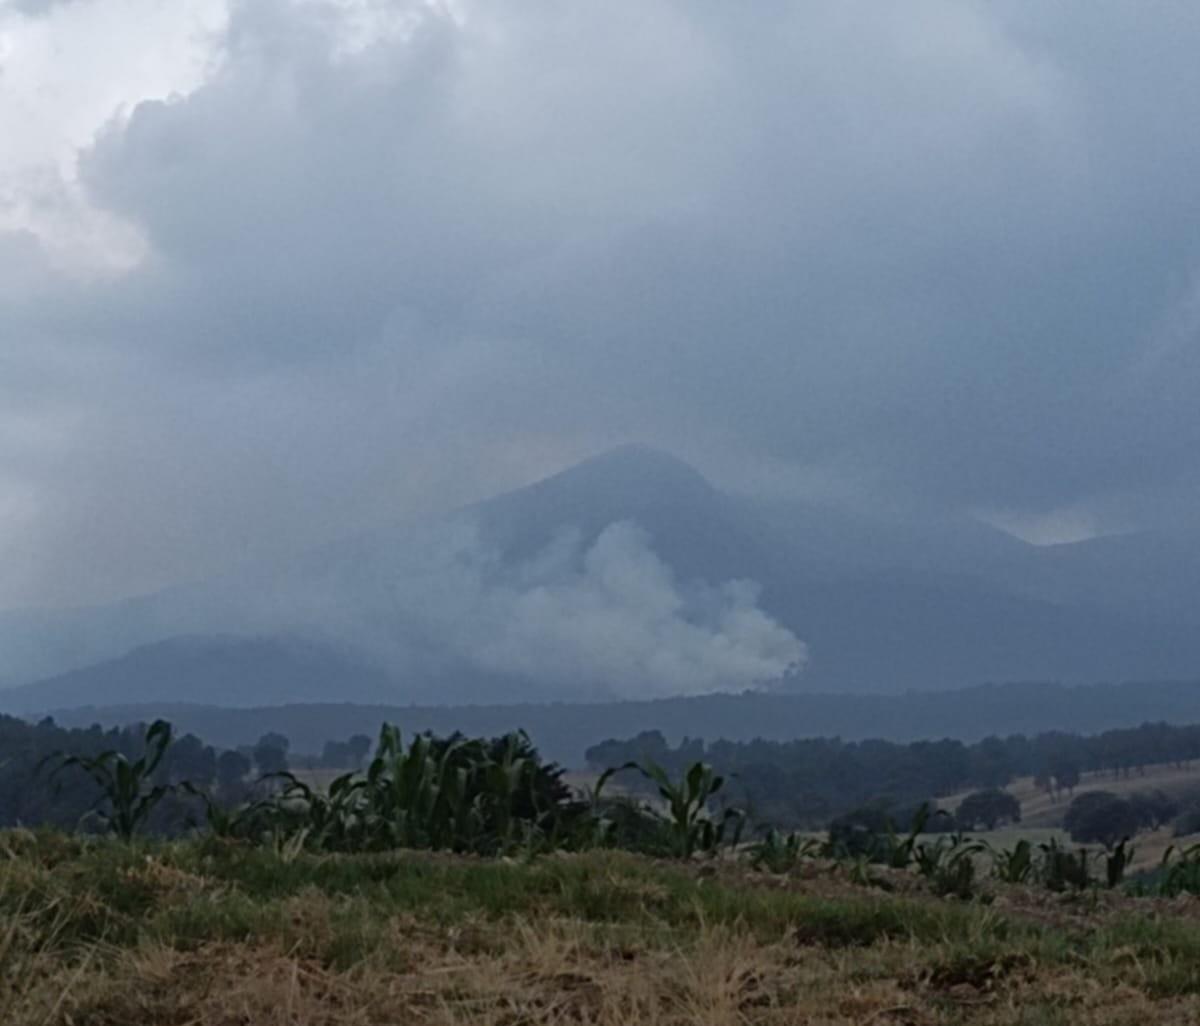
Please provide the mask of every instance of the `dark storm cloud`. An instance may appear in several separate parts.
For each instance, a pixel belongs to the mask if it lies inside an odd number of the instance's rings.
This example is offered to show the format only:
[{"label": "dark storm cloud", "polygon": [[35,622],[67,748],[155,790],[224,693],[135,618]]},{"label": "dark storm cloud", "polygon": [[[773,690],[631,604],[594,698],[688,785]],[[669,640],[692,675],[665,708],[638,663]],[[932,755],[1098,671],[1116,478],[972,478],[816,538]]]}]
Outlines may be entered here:
[{"label": "dark storm cloud", "polygon": [[947,506],[1035,510],[1165,494],[1190,479],[1200,438],[1197,291],[1200,143],[1200,17],[1188,6],[801,3],[465,4],[461,19],[415,5],[400,30],[345,46],[333,6],[261,0],[235,8],[218,71],[189,97],[145,104],[108,128],[81,164],[90,201],[136,224],[149,244],[145,261],[117,281],[0,288],[8,324],[21,326],[14,375],[62,375],[56,403],[28,413],[59,441],[55,460],[15,463],[39,513],[23,526],[27,581],[58,579],[81,560],[96,591],[130,589],[261,551],[308,543],[399,510],[435,507],[486,493],[622,438],[637,437],[698,459],[713,450],[863,482],[860,494]]}]

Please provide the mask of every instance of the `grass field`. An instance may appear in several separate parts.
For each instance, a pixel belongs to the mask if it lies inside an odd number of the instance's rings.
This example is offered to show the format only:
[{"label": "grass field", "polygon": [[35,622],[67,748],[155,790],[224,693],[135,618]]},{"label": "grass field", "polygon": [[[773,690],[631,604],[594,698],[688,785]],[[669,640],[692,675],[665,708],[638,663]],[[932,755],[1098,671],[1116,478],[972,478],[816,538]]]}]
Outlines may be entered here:
[{"label": "grass field", "polygon": [[530,863],[416,854],[315,856],[205,842],[138,845],[14,832],[0,835],[0,1022],[72,1026],[398,1024],[791,1024],[1162,1024],[1200,1022],[1200,911],[1195,900],[1133,899],[1105,892],[1067,898],[1021,888],[992,887],[987,901],[963,902],[935,898],[907,873],[888,876],[891,891],[853,884],[841,868],[810,864],[794,876],[761,875],[734,863],[667,864],[611,852],[545,857]]},{"label": "grass field", "polygon": [[[1188,766],[1151,765],[1141,771],[1118,777],[1106,772],[1085,773],[1072,793],[1051,794],[1037,787],[1032,777],[1018,778],[1004,788],[1021,803],[1022,821],[996,830],[972,833],[997,847],[1010,847],[1022,838],[1036,844],[1054,839],[1067,844],[1071,843],[1062,826],[1063,817],[1072,799],[1088,791],[1107,791],[1123,797],[1138,792],[1159,790],[1185,803],[1200,798],[1200,767]],[[1200,833],[1176,838],[1170,826],[1139,834],[1135,840],[1135,855],[1131,871],[1140,872],[1156,867],[1169,847],[1187,847],[1200,842]],[[955,810],[968,791],[939,800],[939,807]],[[1090,849],[1098,852],[1103,849],[1093,844]]]},{"label": "grass field", "polygon": [[[1107,772],[1091,772],[1083,774],[1080,782],[1071,793],[1062,792],[1052,794],[1037,787],[1032,777],[1020,777],[1004,788],[1021,802],[1023,827],[1058,828],[1072,798],[1089,791],[1107,791],[1123,797],[1138,792],[1159,790],[1180,800],[1200,798],[1200,766],[1181,767],[1163,764],[1145,767],[1143,771],[1117,777]],[[968,791],[940,800],[939,806],[949,809],[956,808]]]}]

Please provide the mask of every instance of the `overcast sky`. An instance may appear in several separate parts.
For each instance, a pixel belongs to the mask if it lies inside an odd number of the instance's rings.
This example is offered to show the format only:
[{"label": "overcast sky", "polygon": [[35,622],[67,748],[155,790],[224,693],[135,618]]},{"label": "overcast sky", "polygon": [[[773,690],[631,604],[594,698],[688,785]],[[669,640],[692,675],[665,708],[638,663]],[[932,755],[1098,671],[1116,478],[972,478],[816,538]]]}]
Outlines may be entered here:
[{"label": "overcast sky", "polygon": [[471,500],[532,479],[615,443],[635,439],[679,453],[721,482],[859,505],[982,515],[1042,539],[1190,519],[1200,487],[1200,12],[1195,2],[797,2],[386,2],[382,0],[0,0],[0,607],[90,601],[133,593],[259,555],[275,555],[380,521]]}]

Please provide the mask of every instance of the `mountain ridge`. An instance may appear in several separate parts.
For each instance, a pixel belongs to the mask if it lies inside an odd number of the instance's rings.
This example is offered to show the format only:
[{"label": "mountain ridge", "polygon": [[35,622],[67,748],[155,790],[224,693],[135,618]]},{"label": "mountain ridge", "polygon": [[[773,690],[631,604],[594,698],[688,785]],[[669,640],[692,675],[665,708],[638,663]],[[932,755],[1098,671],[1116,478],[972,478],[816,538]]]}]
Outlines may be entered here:
[{"label": "mountain ridge", "polygon": [[[686,641],[694,648],[736,612],[730,602],[753,602],[740,615],[766,617],[807,643],[809,662],[799,688],[850,691],[950,688],[996,679],[1056,679],[1078,683],[1114,678],[1185,677],[1200,671],[1200,632],[1183,613],[1176,620],[1137,602],[1083,602],[1054,575],[1088,583],[1087,573],[1057,567],[1063,555],[947,519],[926,526],[812,506],[772,505],[722,491],[686,462],[645,446],[626,444],[510,492],[450,512],[332,541],[269,574],[224,577],[98,608],[24,614],[33,628],[23,635],[20,615],[0,618],[0,679],[26,685],[21,696],[63,694],[67,675],[81,705],[116,686],[112,663],[130,656],[138,667],[150,657],[139,649],[181,636],[254,637],[277,646],[276,670],[254,685],[249,654],[240,673],[247,703],[257,694],[287,699],[285,673],[298,676],[284,639],[305,637],[325,654],[340,647],[346,665],[324,656],[332,690],[369,686],[359,667],[373,664],[405,700],[440,693],[447,702],[540,697],[586,698],[570,671],[536,680],[523,671],[542,643],[556,643],[545,665],[570,667],[571,645],[602,660],[612,653],[587,634],[590,621],[638,627],[638,600],[675,610],[667,632],[644,645],[636,667],[653,658],[654,647]],[[182,660],[173,687],[194,686],[194,661]],[[735,600],[727,589],[739,580],[755,581],[755,590]],[[632,522],[640,531],[614,542],[612,526]],[[638,590],[648,581],[662,592],[649,599]],[[553,599],[569,611],[547,621]]]}]

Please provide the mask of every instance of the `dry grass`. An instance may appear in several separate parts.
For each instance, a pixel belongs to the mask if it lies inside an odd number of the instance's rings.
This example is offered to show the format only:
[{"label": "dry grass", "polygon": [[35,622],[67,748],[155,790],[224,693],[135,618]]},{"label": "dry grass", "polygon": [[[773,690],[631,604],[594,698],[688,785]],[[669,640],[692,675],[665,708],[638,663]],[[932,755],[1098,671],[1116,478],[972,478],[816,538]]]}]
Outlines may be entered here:
[{"label": "dry grass", "polygon": [[[1145,767],[1143,771],[1117,777],[1108,771],[1085,773],[1072,793],[1043,791],[1035,785],[1033,777],[1017,778],[1004,789],[1021,803],[1022,822],[990,831],[972,832],[997,848],[1008,848],[1025,838],[1035,845],[1053,839],[1076,848],[1062,827],[1063,818],[1072,799],[1090,791],[1106,791],[1121,796],[1157,790],[1185,802],[1200,798],[1200,765],[1183,767],[1162,764]],[[1135,855],[1130,872],[1137,873],[1153,870],[1158,865],[1169,846],[1186,847],[1200,842],[1200,833],[1176,838],[1170,825],[1157,830],[1139,834],[1135,839]],[[938,807],[953,811],[969,793],[965,791],[939,800]],[[1090,845],[1089,850],[1098,853],[1103,851],[1102,846]]]},{"label": "dry grass", "polygon": [[[1042,790],[1035,785],[1033,777],[1020,777],[1004,788],[1021,802],[1023,827],[1055,830],[1061,826],[1063,816],[1073,797],[1091,791],[1107,791],[1122,797],[1138,792],[1160,790],[1173,797],[1184,799],[1200,796],[1200,764],[1183,767],[1161,764],[1144,767],[1143,771],[1117,777],[1107,771],[1085,773],[1072,793],[1063,792],[1051,793]],[[970,791],[965,791],[940,800],[938,806],[953,810]]]},{"label": "dry grass", "polygon": [[49,973],[11,1009],[8,1023],[139,1024],[314,1026],[420,1023],[439,1025],[589,1023],[597,1026],[821,1023],[998,1024],[1067,1023],[1196,1023],[1200,1004],[1194,995],[1157,999],[1132,984],[1104,984],[1085,968],[1042,967],[1027,959],[929,962],[938,952],[910,942],[885,942],[864,950],[830,950],[784,942],[762,944],[737,929],[707,929],[686,948],[631,948],[600,938],[574,921],[514,922],[505,925],[502,946],[465,956],[446,944],[407,942],[415,964],[407,973],[366,965],[339,971],[270,945],[213,944],[188,952],[151,944],[120,952],[105,964]]},{"label": "dry grass", "polygon": [[716,1026],[739,1024],[824,1024],[1042,1026],[1053,1024],[1192,1024],[1200,1021],[1200,926],[1191,902],[1161,903],[1108,895],[1064,900],[1025,890],[1001,889],[990,904],[945,902],[922,892],[915,882],[893,893],[856,887],[837,871],[776,878],[732,866],[675,867],[612,854],[547,858],[531,864],[412,855],[278,859],[268,853],[194,845],[151,846],[134,852],[43,835],[0,847],[0,1020],[7,1025],[150,1026],[370,1026],[393,1024],[541,1026],[545,1024]]}]

